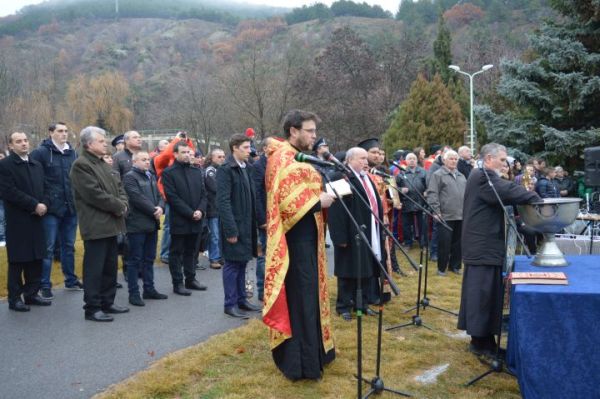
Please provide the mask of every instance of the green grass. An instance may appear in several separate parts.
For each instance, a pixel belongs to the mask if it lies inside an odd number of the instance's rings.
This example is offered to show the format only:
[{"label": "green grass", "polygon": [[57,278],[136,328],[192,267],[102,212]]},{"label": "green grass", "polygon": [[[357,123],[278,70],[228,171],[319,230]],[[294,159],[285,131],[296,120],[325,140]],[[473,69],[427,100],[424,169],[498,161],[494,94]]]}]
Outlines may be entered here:
[{"label": "green grass", "polygon": [[[337,356],[335,361],[326,367],[323,379],[317,382],[311,381],[292,382],[283,377],[272,361],[266,327],[258,320],[252,320],[242,327],[211,338],[205,342],[169,355],[157,361],[147,369],[97,395],[98,398],[324,398],[356,398],[356,382],[353,376],[356,372],[356,322],[349,323],[334,315],[333,322]],[[485,371],[487,367],[467,351],[468,337],[458,335],[456,328],[456,317],[429,308],[422,313],[424,322],[441,332],[433,332],[424,328],[410,327],[383,333],[383,347],[381,375],[388,387],[406,391],[422,398],[521,398],[516,380],[504,374],[494,373],[468,389],[464,385],[467,381]],[[436,268],[433,262],[429,272],[429,296],[432,305],[456,311],[459,305],[461,277],[450,273],[448,277],[440,277],[435,274]],[[416,298],[417,274],[412,272],[408,277],[396,278],[402,293],[386,306],[384,314],[384,327],[410,321],[412,313],[404,314],[403,310],[413,305]],[[363,317],[363,368],[365,377],[372,377],[375,370],[375,355],[377,331],[377,317]],[[414,378],[432,368],[446,363],[450,366],[433,384],[423,385]],[[335,302],[335,281],[332,277],[330,284],[332,309]],[[396,397],[384,392],[380,397],[387,398]],[[418,251],[413,250],[410,254],[418,260]],[[403,261],[403,270],[409,270],[409,266]]]}]

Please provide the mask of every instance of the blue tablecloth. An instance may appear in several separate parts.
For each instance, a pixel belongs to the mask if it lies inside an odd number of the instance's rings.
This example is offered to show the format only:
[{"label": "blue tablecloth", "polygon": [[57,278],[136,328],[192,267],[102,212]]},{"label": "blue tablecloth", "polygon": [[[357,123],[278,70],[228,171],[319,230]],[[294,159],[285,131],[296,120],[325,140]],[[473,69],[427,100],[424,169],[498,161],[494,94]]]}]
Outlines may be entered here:
[{"label": "blue tablecloth", "polygon": [[527,399],[550,398],[587,399],[600,398],[600,256],[587,256],[567,256],[570,265],[566,267],[546,268],[531,266],[531,261],[521,256],[517,257],[515,263],[515,271],[521,272],[532,271],[560,271],[566,274],[569,282],[568,286],[550,285],[523,285],[513,286],[510,309],[510,321],[507,354],[507,365],[517,376],[522,396]]}]

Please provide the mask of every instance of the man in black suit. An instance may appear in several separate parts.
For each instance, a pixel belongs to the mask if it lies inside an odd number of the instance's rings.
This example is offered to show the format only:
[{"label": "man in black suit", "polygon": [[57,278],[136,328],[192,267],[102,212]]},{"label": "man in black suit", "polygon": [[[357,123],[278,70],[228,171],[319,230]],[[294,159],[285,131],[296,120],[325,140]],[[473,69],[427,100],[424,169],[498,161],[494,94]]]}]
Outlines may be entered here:
[{"label": "man in black suit", "polygon": [[208,288],[196,280],[195,267],[196,263],[195,256],[199,235],[202,231],[206,212],[207,202],[203,170],[192,167],[190,163],[193,151],[185,141],[179,141],[174,145],[173,150],[175,157],[174,163],[162,172],[162,179],[165,196],[170,208],[170,227],[171,243],[169,251],[169,267],[175,294],[187,296],[191,295],[191,290],[204,290]]},{"label": "man in black suit", "polygon": [[[38,294],[41,280],[42,266],[42,261],[45,256],[45,236],[41,220],[47,211],[47,205],[43,203],[44,197],[44,173],[42,165],[28,156],[29,150],[29,143],[27,135],[21,132],[11,133],[9,140],[10,156],[0,161],[0,192],[4,201],[6,220],[6,241],[8,260],[8,276],[7,281],[9,309],[22,312],[29,311],[29,305],[49,306],[52,302],[42,299]],[[25,284],[21,283],[24,277]]]},{"label": "man in black suit", "polygon": [[140,151],[132,155],[133,166],[131,170],[123,176],[123,185],[129,199],[129,213],[126,219],[127,235],[129,246],[128,255],[126,259],[128,277],[129,303],[136,306],[144,306],[145,304],[140,295],[138,283],[138,273],[142,273],[143,283],[143,299],[167,299],[166,295],[159,293],[154,286],[154,279],[153,266],[156,253],[158,230],[160,226],[160,218],[163,214],[164,202],[158,190],[155,177],[150,171],[150,155],[144,151]]},{"label": "man in black suit", "polygon": [[[368,293],[372,283],[371,279],[379,277],[379,267],[377,262],[382,260],[384,252],[384,244],[379,225],[367,207],[356,195],[360,195],[377,215],[382,219],[383,215],[382,204],[375,185],[371,180],[365,170],[368,165],[368,155],[366,149],[355,147],[346,152],[346,161],[352,172],[348,179],[350,184],[356,188],[356,192],[343,198],[344,202],[347,206],[359,225],[366,226],[365,234],[377,257],[375,260],[373,254],[363,243],[357,244],[355,238],[357,231],[340,203],[336,201],[329,209],[328,224],[335,251],[334,256],[335,261],[334,272],[338,282],[338,295],[336,303],[336,310],[344,320],[350,321],[352,308],[362,311],[368,315],[375,315],[374,311],[368,308]],[[356,286],[357,278],[361,278],[363,296],[361,309],[357,309]],[[356,266],[360,264],[360,272]]]}]

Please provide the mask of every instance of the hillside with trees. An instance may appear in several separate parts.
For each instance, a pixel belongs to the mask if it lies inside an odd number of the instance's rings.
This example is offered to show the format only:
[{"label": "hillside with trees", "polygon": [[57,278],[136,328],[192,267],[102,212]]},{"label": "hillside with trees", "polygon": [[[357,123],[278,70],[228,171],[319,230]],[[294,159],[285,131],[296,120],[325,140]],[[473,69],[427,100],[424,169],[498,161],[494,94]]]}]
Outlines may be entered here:
[{"label": "hillside with trees", "polygon": [[[440,97],[439,104],[456,103],[463,121],[450,123],[456,131],[444,133],[444,137],[427,137],[427,143],[449,138],[459,142],[467,126],[468,88],[465,79],[449,73],[445,65],[451,61],[466,71],[477,71],[484,63],[498,66],[477,78],[476,103],[489,105],[496,115],[519,106],[497,95],[504,72],[498,65],[530,55],[528,36],[538,28],[542,19],[557,12],[545,6],[545,1],[525,2],[511,0],[510,18],[496,18],[493,14],[495,0],[474,0],[469,3],[445,0],[422,0],[402,3],[395,18],[368,5],[342,0],[329,6],[313,5],[314,17],[296,23],[291,17],[310,7],[303,7],[275,17],[273,9],[253,9],[253,13],[262,13],[260,18],[207,7],[202,9],[220,17],[185,17],[183,4],[200,4],[192,0],[175,0],[158,15],[157,0],[119,0],[120,14],[117,18],[102,14],[103,7],[91,13],[94,2],[87,0],[59,2],[67,13],[52,14],[50,20],[36,27],[40,20],[11,34],[5,29],[15,29],[16,23],[41,14],[32,6],[0,21],[0,114],[0,131],[7,132],[17,129],[34,133],[34,140],[43,137],[49,120],[66,120],[75,132],[87,124],[98,124],[115,134],[131,128],[147,131],[185,129],[203,143],[221,142],[231,134],[253,126],[259,138],[280,132],[280,119],[288,109],[295,107],[310,109],[322,116],[321,134],[330,138],[334,150],[351,145],[363,138],[381,135],[407,115],[400,105],[414,95],[410,88],[421,87],[443,95],[436,87],[443,84],[450,95]],[[127,9],[137,1],[145,5]]]}]

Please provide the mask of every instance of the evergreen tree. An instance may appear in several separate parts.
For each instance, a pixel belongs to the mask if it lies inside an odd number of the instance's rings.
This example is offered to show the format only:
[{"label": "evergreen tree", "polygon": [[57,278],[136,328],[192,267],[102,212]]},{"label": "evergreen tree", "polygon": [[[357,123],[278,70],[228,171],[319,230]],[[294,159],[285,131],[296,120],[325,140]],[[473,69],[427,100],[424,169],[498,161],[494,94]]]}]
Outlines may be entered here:
[{"label": "evergreen tree", "polygon": [[413,148],[417,146],[428,148],[434,144],[450,145],[456,147],[463,143],[463,137],[466,127],[465,121],[458,104],[452,98],[440,76],[436,74],[430,83],[421,74],[413,84],[407,99],[401,104],[388,129],[383,136],[383,142],[387,153],[392,153],[399,149]]},{"label": "evergreen tree", "polygon": [[452,64],[452,54],[451,50],[452,42],[451,33],[446,24],[443,15],[440,15],[438,21],[438,31],[437,36],[433,44],[434,58],[431,62],[432,75],[439,74],[442,80],[447,87],[453,99],[459,103],[462,112],[465,119],[468,119],[470,115],[470,103],[468,95],[465,89],[465,82],[462,78],[447,67]]},{"label": "evergreen tree", "polygon": [[600,47],[600,2],[593,0],[578,1],[570,0],[554,0],[551,5],[565,16],[560,22],[546,21],[537,32],[530,37],[530,49],[522,59],[505,61],[501,65],[503,73],[498,89],[499,94],[511,102],[514,108],[502,115],[496,115],[487,107],[480,108],[479,112],[486,125],[488,137],[529,154],[537,154],[549,158],[551,163],[566,163],[575,167],[584,147],[600,144]]}]

